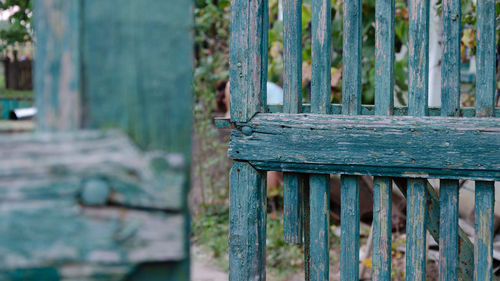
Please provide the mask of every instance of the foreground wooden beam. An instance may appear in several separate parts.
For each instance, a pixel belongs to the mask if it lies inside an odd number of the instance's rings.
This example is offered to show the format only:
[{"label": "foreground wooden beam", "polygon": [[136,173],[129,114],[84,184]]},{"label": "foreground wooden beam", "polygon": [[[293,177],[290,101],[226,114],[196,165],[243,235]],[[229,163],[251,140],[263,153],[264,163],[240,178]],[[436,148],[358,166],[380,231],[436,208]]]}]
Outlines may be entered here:
[{"label": "foreground wooden beam", "polygon": [[234,159],[248,161],[258,169],[310,173],[324,173],[365,174],[377,176],[428,177],[436,177],[448,179],[500,180],[500,160],[497,155],[500,148],[500,120],[493,118],[447,118],[435,117],[331,116],[307,114],[294,115],[284,114],[258,114],[250,122],[237,124],[238,130],[233,130],[229,151],[229,156]]}]

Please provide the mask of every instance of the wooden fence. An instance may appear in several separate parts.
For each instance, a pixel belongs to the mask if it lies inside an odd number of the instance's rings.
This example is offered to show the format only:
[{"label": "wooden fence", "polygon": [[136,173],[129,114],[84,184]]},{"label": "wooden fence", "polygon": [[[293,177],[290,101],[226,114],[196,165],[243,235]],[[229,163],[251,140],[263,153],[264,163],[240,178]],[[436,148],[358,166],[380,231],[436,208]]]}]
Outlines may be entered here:
[{"label": "wooden fence", "polygon": [[[312,0],[312,62],[311,105],[303,106],[301,99],[302,43],[301,0],[284,1],[284,107],[266,107],[268,1],[264,0],[231,0],[230,68],[232,133],[229,156],[235,160],[231,172],[230,217],[230,280],[265,280],[266,202],[265,170],[284,171],[284,236],[289,243],[304,243],[306,280],[329,280],[329,174],[341,174],[341,232],[340,281],[359,281],[359,188],[358,175],[374,175],[373,260],[373,280],[391,280],[391,198],[393,181],[407,197],[406,262],[406,280],[425,280],[426,266],[426,236],[427,230],[440,245],[439,280],[492,280],[494,181],[500,180],[500,120],[495,117],[495,0],[477,0],[477,71],[476,108],[460,108],[460,63],[461,13],[459,0],[442,0],[444,53],[442,63],[442,108],[428,108],[428,90],[429,0],[409,0],[409,107],[399,108],[393,107],[394,67],[395,0],[376,1],[376,20],[375,107],[361,105],[362,0],[344,0],[343,5],[343,50],[342,105],[332,105],[330,87],[331,26],[330,0]],[[476,180],[476,216],[474,244],[458,226],[458,179]],[[426,178],[441,178],[439,195]]]},{"label": "wooden fence", "polygon": [[14,51],[14,59],[12,60],[8,57],[4,58],[3,62],[4,66],[5,88],[15,90],[33,90],[32,73],[32,60],[28,59],[23,60],[19,62],[17,55],[17,51]]}]

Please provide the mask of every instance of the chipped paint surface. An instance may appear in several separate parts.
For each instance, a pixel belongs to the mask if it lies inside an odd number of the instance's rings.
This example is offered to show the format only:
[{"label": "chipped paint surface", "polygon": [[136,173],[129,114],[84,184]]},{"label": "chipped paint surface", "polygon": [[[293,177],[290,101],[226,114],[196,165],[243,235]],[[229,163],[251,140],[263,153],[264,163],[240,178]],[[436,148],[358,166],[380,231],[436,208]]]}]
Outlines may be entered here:
[{"label": "chipped paint surface", "polygon": [[[229,152],[231,158],[250,161],[259,168],[267,170],[278,170],[294,172],[305,172],[369,174],[384,176],[424,177],[429,176],[448,178],[496,179],[500,178],[500,162],[495,153],[500,148],[500,120],[491,118],[475,118],[405,117],[333,116],[306,114],[260,114],[244,125],[252,127],[253,135],[247,136],[237,130],[233,130]],[[373,140],[377,140],[377,145],[373,145]]]},{"label": "chipped paint surface", "polygon": [[312,39],[311,53],[312,57],[311,62],[311,111],[320,114],[328,114],[330,109],[331,97],[331,34],[331,1],[327,0],[313,0],[311,13],[312,17],[311,21]]}]

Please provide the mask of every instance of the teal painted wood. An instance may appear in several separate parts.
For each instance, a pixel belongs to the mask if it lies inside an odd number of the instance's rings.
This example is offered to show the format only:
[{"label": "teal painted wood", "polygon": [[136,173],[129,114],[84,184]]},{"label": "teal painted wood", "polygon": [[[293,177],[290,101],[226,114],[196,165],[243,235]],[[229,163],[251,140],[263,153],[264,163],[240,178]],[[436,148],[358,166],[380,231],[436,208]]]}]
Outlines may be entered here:
[{"label": "teal painted wood", "polygon": [[302,202],[303,214],[303,220],[304,242],[304,265],[305,281],[311,281],[310,274],[310,266],[311,262],[310,247],[310,196],[310,189],[309,178],[306,176],[304,180],[303,198]]},{"label": "teal painted wood", "polygon": [[[361,23],[362,9],[361,0],[348,0],[343,2],[343,50],[342,57],[343,63],[342,76],[342,114],[347,115],[359,115],[361,111]],[[340,273],[340,281],[359,280],[359,179],[355,176],[341,175],[341,238]]]},{"label": "teal painted wood", "polygon": [[[476,112],[475,108],[461,108],[458,116],[465,117],[475,117]],[[371,105],[362,105],[361,115],[375,115],[375,106]],[[404,116],[408,115],[408,107],[393,107],[393,115],[398,116]],[[338,104],[331,104],[330,107],[330,113],[333,115],[340,115],[342,110],[342,106]],[[441,107],[430,107],[429,110],[429,116],[441,116]],[[268,109],[270,113],[279,113],[283,112],[282,106],[278,105],[271,105]],[[301,112],[306,113],[311,113],[311,105],[307,104],[303,104]],[[495,116],[500,116],[500,108],[495,108]]]},{"label": "teal painted wood", "polygon": [[266,280],[265,259],[266,216],[267,208],[265,174],[256,170],[247,163],[234,161],[230,176],[230,222],[229,245],[229,268],[230,266],[229,278],[231,281],[252,280]]},{"label": "teal painted wood", "polygon": [[361,92],[362,88],[361,79],[361,44],[362,23],[361,25],[362,11],[361,0],[345,0],[343,3],[343,38],[342,67],[342,114],[346,115],[361,114]]},{"label": "teal painted wood", "polygon": [[[302,6],[302,0],[295,0],[293,1],[283,1],[283,43],[284,47],[283,84],[284,97],[283,104],[284,111],[288,113],[300,113],[302,106]],[[300,206],[302,199],[300,195],[300,190],[302,182],[299,182],[299,175],[286,173],[283,175],[284,223],[284,233],[285,241],[292,243],[302,243],[302,210]]]},{"label": "teal painted wood", "polygon": [[373,243],[372,266],[372,280],[377,281],[387,281],[391,280],[391,260],[392,214],[392,179],[387,177],[375,177],[374,180],[373,230]]},{"label": "teal painted wood", "polygon": [[268,11],[268,0],[253,0],[249,1],[231,0],[231,9],[230,54],[229,58],[230,64],[231,118],[232,122],[241,121],[247,121],[258,112],[265,112],[266,98],[267,69]]},{"label": "teal painted wood", "polygon": [[188,1],[173,2],[150,0],[141,1],[129,0],[83,0],[83,50],[85,90],[85,118],[83,128],[120,128],[127,132],[140,147],[148,149],[158,149],[190,155],[192,119],[186,112],[192,112],[193,96],[191,95],[193,66],[192,64],[193,50],[185,47],[192,45],[191,33],[193,28],[192,3]]},{"label": "teal painted wood", "polygon": [[384,0],[380,1],[376,1],[376,24],[375,67],[375,114],[380,115],[393,115],[394,93],[394,31],[395,21],[394,17],[395,5],[395,0]]},{"label": "teal painted wood", "polygon": [[408,100],[409,107],[408,110],[408,115],[415,116],[424,116],[428,115],[428,81],[429,39],[429,0],[410,0],[409,5],[409,57]]},{"label": "teal painted wood", "polygon": [[[259,114],[249,123],[244,123],[252,134],[244,134],[237,130],[233,131],[228,155],[235,159],[250,161],[260,169],[280,170],[290,172],[336,173],[361,174],[365,173],[378,176],[437,177],[448,179],[470,178],[475,179],[500,179],[500,162],[495,153],[500,145],[500,120],[493,118],[471,118],[352,116],[269,114]],[[376,138],[377,146],[371,145]],[[395,143],[404,145],[395,147]]]},{"label": "teal painted wood", "polygon": [[[442,79],[441,83],[442,93],[442,101],[441,116],[460,116],[460,55],[461,33],[461,16],[460,1],[446,0],[443,3],[443,34],[444,48],[442,66]],[[440,234],[439,239],[440,249],[439,272],[439,280],[446,281],[457,280],[458,260],[458,192],[459,184],[458,180],[440,180],[440,223],[439,230]]]},{"label": "teal painted wood", "polygon": [[33,81],[37,111],[37,126],[41,131],[62,130],[74,130],[80,128],[82,120],[81,102],[82,98],[81,87],[81,42],[80,21],[81,13],[79,0],[57,0],[53,1],[35,0],[34,4],[34,26],[37,39],[35,51],[35,56],[42,59],[37,61],[34,67],[35,76]]},{"label": "teal painted wood", "polygon": [[309,187],[310,207],[310,231],[309,235],[310,253],[309,278],[313,281],[325,281],[329,280],[329,245],[328,241],[329,219],[330,186],[329,177],[322,175],[310,175]]},{"label": "teal painted wood", "polygon": [[346,281],[351,280],[359,280],[359,224],[360,220],[359,209],[360,202],[359,195],[359,178],[354,176],[341,175],[341,226],[340,259],[340,280]]},{"label": "teal painted wood", "polygon": [[[458,238],[460,242],[458,243],[459,263],[458,274],[463,281],[473,281],[474,265],[474,247],[467,234],[463,231],[461,227],[458,227]],[[427,207],[427,229],[433,237],[435,241],[440,241],[439,237],[440,217],[440,201],[439,196],[431,184],[427,180],[426,187],[428,196]],[[407,194],[407,178],[395,178],[393,179],[397,186],[406,197]]]},{"label": "teal painted wood", "polygon": [[312,44],[311,79],[311,112],[325,114],[330,113],[331,93],[331,20],[331,1],[327,0],[312,0],[312,17],[311,22]]},{"label": "teal painted wood", "polygon": [[496,69],[496,37],[495,33],[496,27],[496,0],[481,0],[477,2],[477,60],[477,68],[476,73],[478,87],[476,89],[476,115],[479,117],[489,117],[494,116],[494,111],[495,107],[494,102],[496,87],[495,75]]},{"label": "teal painted wood", "polygon": [[441,73],[442,71],[441,88],[442,95],[441,97],[442,101],[441,116],[460,116],[460,55],[461,33],[461,14],[460,1],[452,0],[445,0],[442,5],[443,25],[443,38],[444,46]]},{"label": "teal painted wood", "polygon": [[[376,16],[375,75],[375,115],[392,115],[394,111],[394,31],[395,21],[394,17],[395,5],[395,0],[384,0],[376,2]],[[373,225],[372,278],[375,281],[387,281],[391,280],[391,251],[392,245],[391,241],[392,235],[392,179],[387,177],[374,177]]]},{"label": "teal painted wood", "polygon": [[485,280],[493,280],[493,252],[494,218],[494,203],[495,199],[494,190],[494,182],[490,182],[476,181],[475,186],[475,220],[474,265],[474,281]]},{"label": "teal painted wood", "polygon": [[283,198],[284,210],[283,214],[284,218],[284,237],[286,242],[292,243],[301,244],[303,239],[302,236],[303,232],[302,211],[301,207],[303,198],[302,199],[303,179],[297,174],[284,173],[283,178]]},{"label": "teal painted wood", "polygon": [[[443,3],[443,36],[444,46],[442,66],[442,79],[441,83],[442,95],[442,101],[441,116],[460,116],[460,55],[461,33],[461,14],[460,1],[446,0]],[[440,180],[440,223],[439,230],[440,234],[439,239],[440,249],[439,272],[439,280],[444,281],[449,281],[458,280],[458,244],[459,240],[458,235],[458,208],[459,184],[458,180]]]},{"label": "teal painted wood", "polygon": [[426,211],[427,199],[426,180],[422,179],[408,179],[407,196],[407,202],[406,247],[406,281],[425,281],[426,263],[426,222],[427,218]]},{"label": "teal painted wood", "polygon": [[440,253],[439,266],[439,281],[454,281],[458,280],[458,275],[457,271],[458,267],[458,240],[458,196],[459,182],[455,180],[441,180],[439,193],[440,203],[440,207],[439,246]]},{"label": "teal painted wood", "polygon": [[[496,22],[496,12],[495,1],[487,0],[483,0],[477,2],[477,11],[478,15],[477,26],[477,68],[476,113],[476,117],[494,117],[494,99],[496,88],[495,74],[496,68],[495,28]],[[493,250],[494,196],[494,182],[490,182],[476,181],[475,198],[475,216],[474,271],[474,280],[492,280],[493,277],[492,272],[493,261],[492,254]]]},{"label": "teal painted wood", "polygon": [[302,0],[283,1],[283,51],[284,55],[283,72],[283,90],[284,94],[283,107],[284,112],[289,113],[300,113],[302,108]]},{"label": "teal painted wood", "polygon": [[[92,151],[115,146],[100,141],[93,148],[88,142],[87,153],[80,158],[58,158],[57,152],[46,156],[51,160],[42,163],[57,164],[66,159],[76,159],[85,163],[80,167],[40,173],[47,178],[35,181],[25,176],[25,190],[40,189],[42,194],[31,193],[22,206],[29,207],[47,204],[55,209],[62,204],[70,206],[53,210],[36,209],[36,216],[21,207],[19,213],[25,214],[10,224],[22,224],[22,229],[31,224],[41,228],[35,235],[21,239],[37,252],[56,253],[55,248],[66,243],[68,251],[75,253],[69,259],[65,256],[47,257],[41,266],[52,265],[60,272],[75,272],[84,267],[97,276],[60,276],[65,280],[95,280],[114,270],[125,268],[119,280],[123,279],[142,262],[155,262],[159,264],[174,260],[179,274],[179,280],[189,280],[189,250],[186,198],[189,171],[191,122],[191,102],[192,50],[184,47],[193,44],[190,37],[192,25],[191,3],[183,1],[172,3],[126,1],[58,0],[54,1],[36,0],[34,4],[34,18],[37,37],[36,55],[39,63],[35,66],[35,88],[38,111],[38,128],[43,131],[60,131],[84,128],[104,128],[121,127],[143,148],[156,149],[156,160],[141,162],[140,158],[131,157],[121,163],[137,165],[146,164],[147,168],[118,173],[108,179],[116,171],[113,162],[120,158],[101,159]],[[166,173],[162,167],[169,162],[164,156],[166,151],[174,153],[173,162],[186,164],[175,171]],[[93,176],[110,182],[119,192],[101,192],[109,186],[90,184],[86,179]],[[165,206],[164,192],[169,193],[175,190],[174,198],[176,207]],[[109,196],[109,202],[121,207],[101,206],[97,209],[87,204],[103,204],[105,196]],[[159,234],[172,238],[171,244],[155,241]],[[164,210],[174,211],[170,216],[177,218],[179,223],[166,220]],[[59,230],[60,226],[68,227],[54,236],[50,231]],[[143,181],[145,174],[149,174],[150,182]],[[11,169],[10,177],[21,170]],[[135,146],[127,154],[140,151]],[[151,203],[151,194],[156,195],[155,203]],[[155,234],[151,235],[151,226],[155,226]],[[159,231],[158,224],[167,228]],[[101,167],[105,162],[112,165]],[[154,3],[155,10],[149,10]]]}]

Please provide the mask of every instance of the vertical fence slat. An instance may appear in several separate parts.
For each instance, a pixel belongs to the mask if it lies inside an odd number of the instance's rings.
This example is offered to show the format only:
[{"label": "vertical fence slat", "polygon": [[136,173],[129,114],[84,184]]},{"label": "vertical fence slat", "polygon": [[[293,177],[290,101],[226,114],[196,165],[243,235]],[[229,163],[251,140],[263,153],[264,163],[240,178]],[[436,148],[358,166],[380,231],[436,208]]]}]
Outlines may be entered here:
[{"label": "vertical fence slat", "polygon": [[496,87],[495,83],[496,61],[496,38],[495,34],[496,26],[496,11],[495,0],[477,0],[477,66],[476,75],[477,79],[476,96],[476,115],[479,117],[489,117],[494,116],[494,100]]},{"label": "vertical fence slat", "polygon": [[41,58],[34,66],[35,73],[34,90],[36,95],[37,119],[37,127],[43,131],[60,130],[74,130],[81,127],[82,116],[81,103],[82,98],[81,91],[81,83],[80,14],[80,1],[74,0],[66,0],[46,1],[38,0],[33,2],[37,12],[34,15],[34,24],[37,40],[36,57]]},{"label": "vertical fence slat", "polygon": [[342,114],[347,115],[357,114],[361,112],[361,58],[362,54],[361,49],[361,37],[362,27],[361,23],[362,15],[362,11],[361,0],[345,0],[343,4],[343,48],[342,59],[343,63],[342,76]]},{"label": "vertical fence slat", "polygon": [[301,196],[301,192],[303,182],[298,174],[284,173],[283,178],[283,183],[284,221],[284,237],[286,242],[299,244],[302,243],[302,237],[303,229],[301,201],[304,199]]},{"label": "vertical fence slat", "polygon": [[[342,114],[349,115],[357,115],[361,113],[361,23],[362,10],[361,0],[346,0],[343,4],[343,63],[342,94]],[[359,180],[357,176],[341,175],[341,236],[340,281],[359,280]]]},{"label": "vertical fence slat", "polygon": [[494,182],[475,181],[475,232],[474,255],[474,281],[492,280],[493,252],[493,238],[494,216]]},{"label": "vertical fence slat", "polygon": [[375,115],[393,115],[394,93],[394,44],[395,20],[394,16],[395,8],[395,0],[382,0],[380,1],[376,1],[376,29],[375,64]]},{"label": "vertical fence slat", "polygon": [[[284,91],[283,110],[286,113],[300,113],[302,105],[302,48],[301,44],[302,18],[302,0],[289,0],[283,2],[283,33],[284,55],[284,62],[283,87]],[[300,206],[302,199],[300,195],[301,182],[298,174],[284,173],[283,177],[284,223],[284,237],[286,242],[293,243],[302,243],[302,214]]]},{"label": "vertical fence slat", "polygon": [[[428,53],[429,47],[429,0],[409,0],[409,89],[408,114],[411,116],[424,116],[428,115],[428,61],[429,57]],[[424,281],[426,269],[426,210],[427,202],[426,179],[409,179],[407,190],[407,222],[406,233],[407,237],[406,246],[406,281]]]},{"label": "vertical fence slat", "polygon": [[309,177],[304,182],[303,191],[302,196],[303,194],[303,199],[302,204],[303,214],[304,250],[304,265],[305,281],[310,281],[310,266],[311,262],[310,257],[310,196],[310,192]]},{"label": "vertical fence slat", "polygon": [[360,204],[359,195],[359,181],[357,176],[353,176],[341,175],[341,218],[340,269],[340,281],[359,280],[359,226],[360,214],[359,208]]},{"label": "vertical fence slat", "polygon": [[331,54],[331,0],[312,0],[312,16],[311,23],[312,41],[311,45],[312,49],[311,74],[311,113],[326,114],[330,113],[331,93],[331,68],[330,64]]},{"label": "vertical fence slat", "polygon": [[458,271],[458,195],[459,183],[455,180],[440,180],[440,187],[439,196],[440,200],[439,247],[440,254],[439,265],[439,281],[452,281],[457,280],[458,276],[457,269]]},{"label": "vertical fence slat", "polygon": [[283,113],[300,113],[302,105],[302,20],[302,0],[285,0],[283,3],[283,45],[284,49],[283,82],[283,89],[284,93],[283,108]]},{"label": "vertical fence slat", "polygon": [[[376,27],[375,66],[375,115],[393,115],[394,93],[394,44],[395,20],[394,16],[395,6],[395,0],[382,0],[376,2]],[[387,177],[374,177],[373,228],[373,241],[372,262],[373,266],[372,277],[373,281],[387,281],[391,280],[391,249],[392,227],[392,179]]]},{"label": "vertical fence slat", "polygon": [[[444,0],[442,6],[443,30],[443,38],[444,48],[442,66],[442,79],[441,83],[442,101],[441,116],[460,116],[460,65],[461,19],[460,0]],[[439,261],[439,280],[444,281],[450,281],[457,280],[458,276],[458,243],[459,239],[458,232],[458,210],[459,182],[455,180],[440,180],[440,192],[439,196],[440,200],[439,241],[440,260]]]},{"label": "vertical fence slat", "polygon": [[373,218],[373,250],[372,263],[373,265],[372,280],[377,281],[391,281],[391,252],[392,220],[392,179],[387,177],[374,177],[374,195]]},{"label": "vertical fence slat", "polygon": [[424,116],[428,115],[428,86],[429,32],[429,0],[410,0],[409,4],[409,84],[408,111],[410,116]]},{"label": "vertical fence slat", "polygon": [[253,0],[247,1],[231,0],[231,8],[230,53],[229,57],[230,63],[230,87],[231,101],[230,108],[232,122],[245,122],[252,118],[256,113],[265,111],[266,101],[267,65],[268,17],[268,0]]},{"label": "vertical fence slat", "polygon": [[230,234],[229,238],[230,272],[230,280],[265,280],[265,249],[267,200],[266,199],[266,185],[265,174],[256,170],[248,163],[235,161],[231,170],[230,177]]},{"label": "vertical fence slat", "polygon": [[426,263],[426,205],[427,201],[426,184],[425,180],[421,179],[408,179],[407,196],[407,222],[406,233],[407,237],[406,244],[406,281],[425,281]]},{"label": "vertical fence slat", "polygon": [[443,38],[444,48],[441,73],[442,71],[442,80],[441,85],[442,99],[441,116],[460,116],[460,63],[461,23],[461,18],[460,1],[456,0],[443,0],[442,7],[443,29]]},{"label": "vertical fence slat", "polygon": [[[306,248],[310,255],[306,257],[306,280],[328,280],[329,276],[329,246],[328,242],[330,190],[329,175],[319,175],[311,174],[309,178],[309,230]],[[331,92],[331,74],[330,70],[331,46],[331,0],[312,0],[312,17],[311,21],[312,39],[311,100],[311,113],[320,114],[330,114]]]},{"label": "vertical fence slat", "polygon": [[[496,25],[496,13],[495,0],[479,0],[477,3],[477,70],[476,75],[477,79],[476,96],[476,117],[494,117],[494,108],[496,60],[496,39],[495,35]],[[492,280],[493,252],[493,234],[494,212],[494,182],[490,182],[476,181],[475,194],[475,223],[474,264],[474,280]]]},{"label": "vertical fence slat", "polygon": [[329,218],[330,185],[329,178],[323,175],[310,175],[310,238],[310,252],[309,279],[315,281],[325,281],[329,280],[329,247],[328,240]]}]

